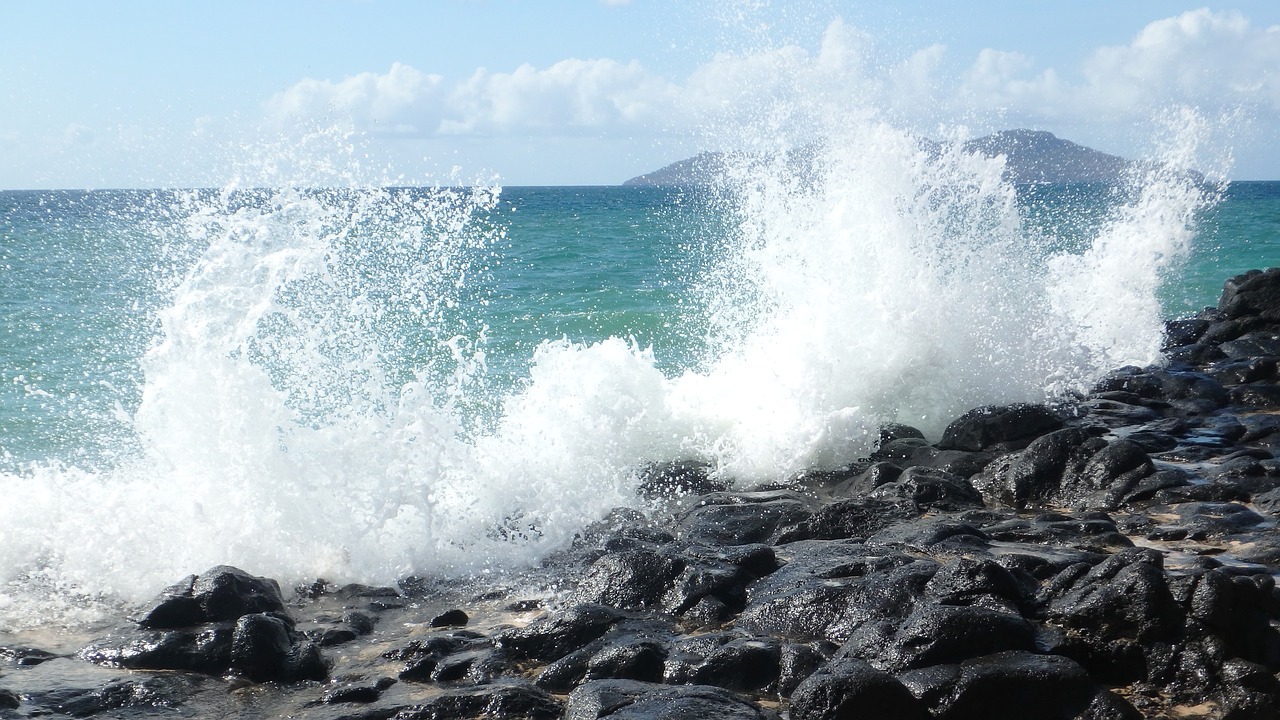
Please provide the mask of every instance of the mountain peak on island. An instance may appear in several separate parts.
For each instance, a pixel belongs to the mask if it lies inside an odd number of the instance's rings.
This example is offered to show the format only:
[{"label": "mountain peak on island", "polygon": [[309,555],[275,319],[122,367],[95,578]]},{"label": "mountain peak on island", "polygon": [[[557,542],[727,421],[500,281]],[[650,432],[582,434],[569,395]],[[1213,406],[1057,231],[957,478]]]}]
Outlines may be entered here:
[{"label": "mountain peak on island", "polygon": [[[1134,161],[1106,153],[1060,138],[1048,131],[1025,129],[1004,130],[965,142],[962,147],[968,152],[978,152],[988,157],[1005,156],[1006,176],[1013,183],[1115,182],[1121,179],[1134,165]],[[624,186],[696,186],[709,184],[721,175],[725,160],[724,152],[704,152],[696,156],[670,164],[658,170],[627,180]],[[927,148],[936,148],[938,143],[926,140],[921,143]],[[795,153],[795,158],[804,158],[807,153]]]},{"label": "mountain peak on island", "polygon": [[1132,161],[1096,150],[1058,137],[1047,131],[1023,129],[1002,131],[966,142],[963,147],[970,152],[979,152],[988,157],[1005,156],[1007,175],[1012,182],[1022,183],[1102,182],[1119,180],[1133,165]]}]

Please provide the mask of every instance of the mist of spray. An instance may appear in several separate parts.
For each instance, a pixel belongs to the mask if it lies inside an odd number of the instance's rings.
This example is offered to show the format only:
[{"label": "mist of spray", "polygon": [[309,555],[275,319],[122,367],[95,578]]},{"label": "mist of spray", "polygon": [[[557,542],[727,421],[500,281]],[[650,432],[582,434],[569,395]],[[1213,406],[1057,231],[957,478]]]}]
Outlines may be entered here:
[{"label": "mist of spray", "polygon": [[[527,380],[484,403],[484,340],[485,260],[506,232],[490,218],[500,191],[486,186],[410,193],[349,184],[344,190],[298,190],[299,182],[279,182],[270,190],[193,194],[187,199],[185,232],[204,248],[158,316],[160,336],[141,362],[146,379],[133,424],[142,452],[100,471],[37,463],[2,479],[7,499],[0,507],[0,616],[6,626],[86,620],[118,600],[139,601],[189,572],[226,562],[289,584],[317,578],[387,584],[411,573],[473,574],[534,563],[615,505],[636,505],[636,474],[649,461],[706,460],[740,485],[787,479],[806,467],[839,467],[871,451],[881,422],[906,422],[936,436],[950,419],[978,404],[1049,400],[1085,388],[1113,366],[1158,362],[1161,331],[1156,290],[1193,239],[1195,214],[1210,198],[1192,176],[1155,165],[1134,177],[1134,189],[1082,251],[1068,255],[1024,227],[1014,189],[1002,180],[1002,162],[967,154],[954,145],[931,151],[906,131],[866,118],[836,123],[802,153],[753,153],[729,161],[720,189],[723,235],[707,240],[707,268],[688,319],[708,327],[702,364],[670,377],[657,369],[652,351],[618,337],[587,345],[548,339],[532,353]],[[475,423],[474,407],[497,407],[497,416]]]}]

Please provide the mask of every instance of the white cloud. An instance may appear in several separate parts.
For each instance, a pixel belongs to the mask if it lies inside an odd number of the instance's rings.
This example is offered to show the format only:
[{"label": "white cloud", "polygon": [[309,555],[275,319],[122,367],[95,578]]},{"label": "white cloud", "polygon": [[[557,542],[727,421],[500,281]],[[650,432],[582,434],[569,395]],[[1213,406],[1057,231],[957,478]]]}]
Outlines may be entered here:
[{"label": "white cloud", "polygon": [[669,109],[668,88],[665,80],[648,73],[636,62],[567,59],[541,70],[526,64],[507,74],[480,69],[467,79],[448,87],[441,76],[428,74],[398,63],[385,74],[363,73],[337,82],[307,79],[272,98],[267,111],[278,123],[313,118],[350,121],[361,130],[415,136],[486,134],[513,132],[579,133],[585,129],[604,129],[653,121]]},{"label": "white cloud", "polygon": [[1084,67],[1085,82],[1081,99],[1094,111],[1131,112],[1158,103],[1177,101],[1213,106],[1244,104],[1265,104],[1280,110],[1280,27],[1262,29],[1253,27],[1248,19],[1236,12],[1217,13],[1202,9],[1148,24],[1128,46],[1100,48],[1090,57]]},{"label": "white cloud", "polygon": [[904,61],[889,71],[888,78],[893,91],[891,95],[895,97],[907,96],[902,100],[907,103],[937,95],[943,87],[938,75],[946,54],[946,47],[939,43],[914,52]]},{"label": "white cloud", "polygon": [[1239,13],[1197,10],[1147,24],[1128,45],[1097,48],[1079,68],[1044,68],[1026,54],[985,48],[966,67],[956,68],[941,44],[921,49],[894,63],[881,63],[869,35],[837,19],[828,26],[816,51],[791,45],[754,53],[716,55],[683,78],[665,78],[636,63],[607,59],[566,59],[544,68],[523,65],[508,73],[478,69],[468,78],[452,81],[397,63],[384,73],[363,73],[338,81],[306,79],[276,96],[267,104],[272,117],[285,124],[302,119],[342,120],[371,133],[423,137],[528,135],[561,136],[661,133],[697,134],[702,128],[764,121],[778,128],[780,141],[840,114],[829,111],[885,113],[894,119],[921,127],[986,118],[1035,125],[1075,126],[1142,119],[1159,107],[1181,103],[1212,109],[1251,106],[1280,111],[1280,27],[1257,28]]},{"label": "white cloud", "polygon": [[867,93],[869,77],[864,70],[871,38],[838,20],[828,27],[816,54],[794,45],[752,54],[719,54],[679,82],[650,72],[639,63],[604,59],[565,59],[542,70],[526,64],[509,73],[478,69],[469,78],[449,85],[441,78],[398,63],[384,74],[364,73],[338,81],[306,79],[275,96],[267,104],[268,113],[277,123],[288,124],[304,120],[346,121],[365,131],[420,136],[494,135],[508,133],[568,135],[614,131],[643,132],[690,128],[753,117],[767,107],[801,107],[814,98],[830,96],[844,98]]},{"label": "white cloud", "polygon": [[281,121],[300,118],[313,119],[348,120],[365,130],[393,134],[426,134],[434,131],[441,120],[442,101],[446,93],[441,76],[423,73],[407,65],[395,63],[386,74],[362,73],[339,82],[324,80],[306,79],[272,98],[268,104],[270,115]]},{"label": "white cloud", "polygon": [[1070,91],[1061,81],[1055,69],[1048,69],[1037,72],[1033,59],[1020,53],[984,49],[978,55],[974,63],[961,74],[954,95],[950,97],[942,96],[941,101],[954,111],[977,113],[984,111],[995,111],[1007,114],[1030,114],[1047,118],[1057,117],[1068,109]]},{"label": "white cloud", "polygon": [[585,129],[599,130],[619,126],[635,126],[659,120],[669,108],[669,86],[665,81],[647,72],[636,62],[624,64],[613,60],[570,60],[559,61],[544,71],[525,64],[511,73],[491,73],[482,69],[454,88],[444,100],[442,110],[444,117],[436,129],[441,134],[483,134],[510,131],[537,131],[573,134]]},{"label": "white cloud", "polygon": [[1063,79],[1066,74],[1052,68],[1038,71],[1033,60],[1025,55],[989,49],[983,50],[961,77],[960,97],[941,100],[976,107],[1001,108],[1013,114],[1047,119],[1072,118],[1100,121],[1132,120],[1148,116],[1155,109],[1181,103],[1217,111],[1253,106],[1280,110],[1280,27],[1258,28],[1237,12],[1216,12],[1200,9],[1150,23],[1127,45],[1096,48],[1079,69],[1079,80],[1071,83]]}]

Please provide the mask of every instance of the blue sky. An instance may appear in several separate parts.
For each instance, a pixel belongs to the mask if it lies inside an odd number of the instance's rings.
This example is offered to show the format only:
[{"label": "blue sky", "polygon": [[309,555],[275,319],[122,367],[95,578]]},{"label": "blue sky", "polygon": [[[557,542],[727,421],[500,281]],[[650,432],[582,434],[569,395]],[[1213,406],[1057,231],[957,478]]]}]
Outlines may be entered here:
[{"label": "blue sky", "polygon": [[190,186],[296,177],[323,157],[328,172],[411,184],[497,177],[506,184],[613,184],[703,149],[727,148],[775,128],[778,141],[798,142],[844,115],[873,117],[926,134],[979,134],[1008,127],[1034,127],[1117,154],[1142,157],[1161,144],[1158,117],[1174,104],[1200,108],[1211,153],[1234,155],[1233,178],[1280,179],[1280,2],[1252,0],[1211,7],[1168,1],[933,3],[812,2],[632,0],[439,0],[431,2],[332,0],[195,3],[5,0],[0,41],[0,188]]}]

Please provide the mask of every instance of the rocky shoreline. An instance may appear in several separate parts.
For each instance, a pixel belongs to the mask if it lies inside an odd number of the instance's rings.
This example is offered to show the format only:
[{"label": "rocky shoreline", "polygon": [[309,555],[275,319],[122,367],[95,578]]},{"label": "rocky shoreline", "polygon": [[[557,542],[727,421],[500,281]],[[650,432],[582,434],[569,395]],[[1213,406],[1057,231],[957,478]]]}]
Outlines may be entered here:
[{"label": "rocky shoreline", "polygon": [[621,509],[594,524],[533,574],[464,587],[413,577],[392,589],[318,582],[283,594],[275,581],[223,566],[183,579],[118,627],[67,647],[32,647],[0,638],[0,717],[129,717],[483,718],[970,719],[1280,718],[1280,532],[1280,267],[1231,278],[1218,307],[1168,324],[1167,366],[1117,369],[1088,394],[1061,406],[978,407],[954,421],[936,444],[906,425],[885,426],[877,453],[848,468],[749,491],[729,490],[697,463],[673,463],[649,468],[639,489],[666,509],[651,516]]}]

